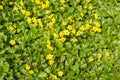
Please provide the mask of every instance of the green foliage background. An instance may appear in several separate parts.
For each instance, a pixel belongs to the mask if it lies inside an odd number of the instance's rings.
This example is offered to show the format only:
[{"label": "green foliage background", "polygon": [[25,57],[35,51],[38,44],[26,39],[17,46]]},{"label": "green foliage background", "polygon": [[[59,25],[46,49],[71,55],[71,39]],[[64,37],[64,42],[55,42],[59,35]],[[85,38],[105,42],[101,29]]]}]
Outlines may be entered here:
[{"label": "green foliage background", "polygon": [[[90,4],[82,0],[68,0],[64,3],[62,3],[58,0],[49,0],[52,6],[48,7],[44,9],[39,9],[37,3],[31,3],[35,0],[23,0],[24,6],[20,5],[20,0],[3,0],[0,2],[0,6],[3,6],[0,11],[0,80],[55,80],[51,75],[56,75],[58,80],[120,80],[120,0],[91,0]],[[67,41],[60,41],[61,38],[54,38],[52,34],[56,33],[59,35],[60,31],[66,29],[62,24],[63,18],[67,23],[67,25],[71,25],[81,27],[81,25],[85,25],[89,17],[96,21],[100,22],[101,28],[101,32],[95,32],[92,36],[90,33],[91,29],[87,31],[83,31],[81,35],[77,37],[71,33],[65,37]],[[92,12],[88,10],[80,10],[79,5],[86,6],[90,5],[94,6],[95,11],[99,16],[98,20],[91,16]],[[52,29],[49,25],[46,24],[52,21],[47,19],[46,18],[46,10],[49,10],[49,14],[55,14],[54,18],[56,21]],[[35,17],[41,20],[43,24],[30,23],[27,21],[28,17],[33,18],[31,17]],[[46,60],[46,56],[49,54],[53,55],[54,64],[49,64],[49,60]],[[24,14],[22,10],[19,9],[14,11],[15,7],[22,8],[27,11],[30,11],[30,15]],[[75,21],[74,23],[66,19],[69,15],[73,17]],[[34,71],[31,75],[26,68],[26,64],[31,68],[29,69]],[[81,20],[79,20],[83,17],[79,17],[81,12],[86,16]],[[50,46],[52,46],[53,50],[46,45],[48,45],[47,41],[50,41]],[[70,40],[75,36],[77,38],[76,42]],[[10,40],[15,40],[15,44],[13,46],[10,42]],[[63,75],[59,77],[58,71],[62,71]],[[62,7],[64,4],[70,5],[66,8]],[[48,0],[46,0],[40,0],[44,2]],[[79,11],[75,11],[77,7]],[[76,32],[78,28],[75,27]],[[10,2],[14,2],[11,5]],[[36,13],[35,10],[39,10]],[[13,29],[9,28],[12,26]]]}]

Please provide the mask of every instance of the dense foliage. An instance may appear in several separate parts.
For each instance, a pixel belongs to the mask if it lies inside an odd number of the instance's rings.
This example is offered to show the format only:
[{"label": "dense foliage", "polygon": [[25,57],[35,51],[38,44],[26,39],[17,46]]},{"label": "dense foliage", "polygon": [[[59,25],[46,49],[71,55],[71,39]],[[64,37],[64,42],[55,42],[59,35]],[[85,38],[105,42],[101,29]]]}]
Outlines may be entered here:
[{"label": "dense foliage", "polygon": [[119,80],[120,78],[120,20],[120,2],[117,0],[2,0],[0,3],[0,80],[111,80]]}]

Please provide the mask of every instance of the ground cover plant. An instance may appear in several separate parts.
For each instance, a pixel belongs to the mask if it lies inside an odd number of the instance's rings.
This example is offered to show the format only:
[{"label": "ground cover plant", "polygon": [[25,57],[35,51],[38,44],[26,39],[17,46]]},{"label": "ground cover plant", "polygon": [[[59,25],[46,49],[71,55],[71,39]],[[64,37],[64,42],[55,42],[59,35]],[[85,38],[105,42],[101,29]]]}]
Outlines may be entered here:
[{"label": "ground cover plant", "polygon": [[1,0],[0,3],[0,80],[119,80],[120,78],[120,20],[120,0]]}]

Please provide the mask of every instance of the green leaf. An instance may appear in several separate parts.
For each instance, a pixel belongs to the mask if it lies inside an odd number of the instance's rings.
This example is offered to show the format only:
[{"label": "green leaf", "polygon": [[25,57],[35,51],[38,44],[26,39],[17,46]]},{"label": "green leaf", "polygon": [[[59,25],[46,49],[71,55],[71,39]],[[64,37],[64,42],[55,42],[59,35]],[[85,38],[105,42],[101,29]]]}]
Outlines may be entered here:
[{"label": "green leaf", "polygon": [[87,67],[87,64],[86,63],[81,65],[81,69],[83,69]]},{"label": "green leaf", "polygon": [[3,71],[7,73],[9,70],[9,65],[6,61],[3,65]]},{"label": "green leaf", "polygon": [[50,73],[50,67],[43,70],[46,71],[44,72]]},{"label": "green leaf", "polygon": [[5,50],[0,50],[0,54],[4,54],[5,52]]},{"label": "green leaf", "polygon": [[41,73],[37,76],[41,77],[39,78],[43,78],[47,77],[47,73],[43,72],[39,72]]}]

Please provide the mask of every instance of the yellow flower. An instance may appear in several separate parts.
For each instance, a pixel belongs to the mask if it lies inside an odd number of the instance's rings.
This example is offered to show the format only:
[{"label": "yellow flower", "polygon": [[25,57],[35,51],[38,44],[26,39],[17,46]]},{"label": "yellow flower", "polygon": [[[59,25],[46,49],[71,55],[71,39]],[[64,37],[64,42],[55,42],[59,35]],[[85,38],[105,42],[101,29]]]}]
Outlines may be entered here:
[{"label": "yellow flower", "polygon": [[21,10],[22,10],[22,6],[18,6],[18,9]]},{"label": "yellow flower", "polygon": [[89,3],[91,1],[92,0],[87,0],[85,1]]},{"label": "yellow flower", "polygon": [[52,60],[49,60],[49,64],[52,65],[54,63],[54,59],[50,59]]},{"label": "yellow flower", "polygon": [[89,23],[90,21],[90,25],[92,23],[92,19],[90,19]]},{"label": "yellow flower", "polygon": [[10,40],[10,42],[8,42],[12,45],[15,45],[16,44],[15,40]]},{"label": "yellow flower", "polygon": [[93,27],[93,31],[95,32],[99,29],[97,27]]},{"label": "yellow flower", "polygon": [[13,27],[16,28],[16,24],[14,24]]},{"label": "yellow flower", "polygon": [[51,19],[54,15],[54,14],[49,15],[51,16],[47,16],[47,18]]},{"label": "yellow flower", "polygon": [[92,56],[88,58],[88,61],[91,62],[94,60]]},{"label": "yellow flower", "polygon": [[88,8],[86,7],[88,6],[84,6],[84,9]]},{"label": "yellow flower", "polygon": [[66,38],[62,37],[60,39],[61,42],[65,42],[66,40]]},{"label": "yellow flower", "polygon": [[63,76],[63,72],[62,71],[58,71],[58,76]]},{"label": "yellow flower", "polygon": [[14,30],[14,28],[15,27],[11,26],[9,28],[10,31]]},{"label": "yellow flower", "polygon": [[80,14],[83,18],[84,14],[83,13]]},{"label": "yellow flower", "polygon": [[62,20],[62,24],[63,26],[67,25],[67,22],[63,21]]},{"label": "yellow flower", "polygon": [[92,10],[94,8],[91,6],[89,6],[89,10]]},{"label": "yellow flower", "polygon": [[30,68],[30,67],[27,63],[25,66],[26,70],[29,70]]},{"label": "yellow flower", "polygon": [[69,16],[68,19],[69,20],[72,22],[73,22],[72,16]]},{"label": "yellow flower", "polygon": [[3,10],[3,6],[1,4],[0,6],[0,10]]},{"label": "yellow flower", "polygon": [[98,16],[97,14],[96,14],[94,14],[94,18],[96,18],[97,20]]},{"label": "yellow flower", "polygon": [[22,6],[23,6],[23,1],[22,0],[18,3]]},{"label": "yellow flower", "polygon": [[108,57],[111,55],[107,52],[105,52],[105,56]]},{"label": "yellow flower", "polygon": [[33,10],[33,13],[36,14],[38,12],[35,10]]},{"label": "yellow flower", "polygon": [[30,1],[34,3],[35,0],[32,0]]},{"label": "yellow flower", "polygon": [[14,6],[13,10],[16,11],[18,11],[18,7]]},{"label": "yellow flower", "polygon": [[30,12],[28,11],[26,11],[25,15],[28,16],[30,16]]},{"label": "yellow flower", "polygon": [[66,7],[68,6],[65,4],[63,4],[64,9]]},{"label": "yellow flower", "polygon": [[53,16],[52,21],[54,24],[56,20]]},{"label": "yellow flower", "polygon": [[5,2],[4,1],[1,2],[4,6]]},{"label": "yellow flower", "polygon": [[65,0],[60,0],[61,3],[65,3]]},{"label": "yellow flower", "polygon": [[49,54],[46,56],[46,60],[50,60],[53,59],[53,55]]},{"label": "yellow flower", "polygon": [[26,13],[26,10],[21,9],[21,13],[24,14]]},{"label": "yellow flower", "polygon": [[58,34],[55,33],[53,34],[54,38],[58,38],[59,37]]},{"label": "yellow flower", "polygon": [[57,76],[52,74],[52,78],[55,79],[57,79]]},{"label": "yellow flower", "polygon": [[47,48],[52,51],[53,51],[53,47],[49,45],[47,45]]},{"label": "yellow flower", "polygon": [[17,33],[19,33],[21,30],[22,29],[17,29]]},{"label": "yellow flower", "polygon": [[101,26],[99,22],[95,21],[94,22],[94,23],[96,27],[100,27]]},{"label": "yellow flower", "polygon": [[72,33],[75,34],[76,32],[75,28],[74,30],[73,28]]},{"label": "yellow flower", "polygon": [[86,24],[85,28],[87,31],[90,27],[90,25],[88,24]]},{"label": "yellow flower", "polygon": [[9,5],[12,5],[13,3],[14,2],[9,2]]},{"label": "yellow flower", "polygon": [[97,32],[101,32],[101,28],[98,28]]},{"label": "yellow flower", "polygon": [[41,19],[37,19],[37,21],[41,28],[43,27],[43,23],[42,23]]},{"label": "yellow flower", "polygon": [[75,34],[78,36],[80,36],[81,32],[82,31],[79,31]]},{"label": "yellow flower", "polygon": [[67,30],[72,30],[72,26],[70,25],[69,24],[67,28],[69,29]]},{"label": "yellow flower", "polygon": [[81,25],[80,30],[84,31],[86,29],[84,28],[86,27],[82,26]]},{"label": "yellow flower", "polygon": [[41,19],[37,19],[37,21],[40,25],[42,23]]},{"label": "yellow flower", "polygon": [[37,26],[37,22],[34,22],[33,26],[36,27]]},{"label": "yellow flower", "polygon": [[28,24],[29,23],[33,22],[32,21],[32,20],[29,16],[27,19]]},{"label": "yellow flower", "polygon": [[46,1],[47,4],[45,4],[42,2],[41,1],[42,7],[42,9],[44,9],[48,7],[49,7],[49,1]]},{"label": "yellow flower", "polygon": [[36,17],[32,17],[32,22],[37,22]]},{"label": "yellow flower", "polygon": [[46,10],[46,14],[50,13],[49,12],[49,10]]},{"label": "yellow flower", "polygon": [[41,1],[40,3],[40,0],[35,0],[35,3],[38,5],[40,5]]},{"label": "yellow flower", "polygon": [[29,70],[28,72],[29,74],[33,74],[35,72],[33,70]]},{"label": "yellow flower", "polygon": [[55,23],[51,22],[49,24],[51,25],[49,26],[53,28],[53,24]]},{"label": "yellow flower", "polygon": [[74,43],[75,42],[77,41],[77,37],[76,39],[75,37],[71,39]]},{"label": "yellow flower", "polygon": [[67,30],[63,30],[64,35],[69,35],[71,33]]},{"label": "yellow flower", "polygon": [[98,54],[98,59],[102,58],[102,54]]},{"label": "yellow flower", "polygon": [[49,46],[51,44],[50,40],[48,40],[47,43]]},{"label": "yellow flower", "polygon": [[63,31],[62,31],[59,33],[60,37],[63,37],[64,35]]},{"label": "yellow flower", "polygon": [[46,8],[49,7],[49,2],[50,1],[46,0]]}]

